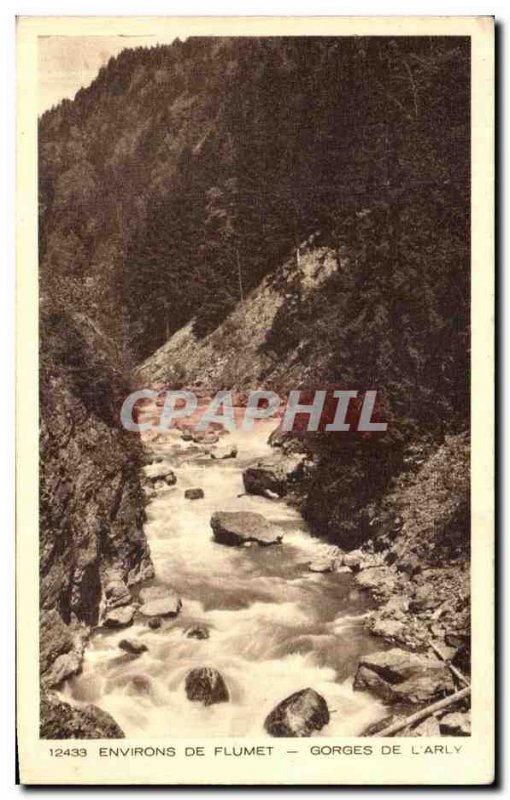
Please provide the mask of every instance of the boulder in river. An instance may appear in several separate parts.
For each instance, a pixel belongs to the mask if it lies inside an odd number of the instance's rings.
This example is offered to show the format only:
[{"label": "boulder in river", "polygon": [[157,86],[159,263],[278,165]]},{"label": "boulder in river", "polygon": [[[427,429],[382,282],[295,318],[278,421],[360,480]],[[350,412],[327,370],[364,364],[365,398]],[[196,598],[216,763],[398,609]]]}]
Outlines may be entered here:
[{"label": "boulder in river", "polygon": [[162,618],[158,617],[151,617],[148,621],[148,625],[150,629],[155,630],[160,629],[163,623]]},{"label": "boulder in river", "polygon": [[121,640],[118,645],[120,649],[132,655],[139,655],[144,652],[148,650],[147,645],[135,639],[130,638],[126,638]]},{"label": "boulder in river", "polygon": [[157,596],[152,599],[145,600],[142,596],[142,591],[140,595],[144,603],[139,610],[142,615],[148,617],[174,617],[178,615],[182,607],[182,601],[175,593],[167,591],[164,596]]},{"label": "boulder in river", "polygon": [[330,716],[328,707],[324,698],[313,689],[307,688],[291,695],[277,705],[266,719],[264,724],[265,730],[273,737],[308,737],[315,731],[320,730],[329,723]]},{"label": "boulder in river", "polygon": [[123,606],[109,610],[107,610],[103,623],[104,627],[111,628],[118,628],[127,626],[132,623],[135,612],[134,606],[131,605],[127,606]]},{"label": "boulder in river", "polygon": [[186,489],[183,496],[187,499],[193,500],[200,499],[204,498],[204,492],[202,488],[189,488],[191,489]]},{"label": "boulder in river", "polygon": [[195,626],[186,630],[185,634],[187,638],[191,638],[199,640],[204,640],[209,638],[209,629],[205,626]]},{"label": "boulder in river", "polygon": [[329,573],[335,571],[335,559],[327,556],[325,557],[319,557],[315,559],[309,563],[308,568],[310,572],[319,573]]},{"label": "boulder in river", "polygon": [[230,445],[226,444],[213,449],[210,454],[212,459],[217,460],[223,460],[227,459],[236,458],[238,454],[238,449],[236,445]]},{"label": "boulder in river", "polygon": [[354,683],[354,689],[367,690],[388,702],[400,702],[418,704],[432,701],[446,694],[454,689],[451,675],[445,663],[424,655],[409,652],[399,648],[393,648],[386,651],[373,653],[365,656],[360,660]]},{"label": "boulder in river", "polygon": [[185,679],[185,690],[189,700],[202,702],[206,707],[217,703],[229,701],[229,693],[224,680],[221,674],[218,670],[208,667],[195,668],[188,672]]},{"label": "boulder in river", "polygon": [[174,485],[177,479],[172,469],[168,463],[158,462],[144,467],[144,475],[147,480],[154,485],[158,481],[163,481],[168,485]]},{"label": "boulder in river", "polygon": [[260,462],[255,466],[247,468],[243,473],[243,483],[247,494],[266,496],[267,491],[271,491],[281,497],[287,494],[290,484],[302,477],[304,468],[304,458],[302,454],[293,456],[285,456],[265,462]]},{"label": "boulder in river", "polygon": [[252,512],[216,512],[211,516],[210,524],[216,541],[222,544],[233,546],[243,545],[247,542],[255,542],[260,545],[265,546],[279,543],[283,539],[283,534],[267,521],[262,515]]}]

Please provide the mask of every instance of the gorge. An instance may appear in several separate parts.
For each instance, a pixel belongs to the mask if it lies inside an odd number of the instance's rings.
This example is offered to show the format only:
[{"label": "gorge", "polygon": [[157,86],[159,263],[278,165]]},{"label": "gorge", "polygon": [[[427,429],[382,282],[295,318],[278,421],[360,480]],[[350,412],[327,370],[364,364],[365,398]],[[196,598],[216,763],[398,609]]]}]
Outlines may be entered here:
[{"label": "gorge", "polygon": [[[90,86],[43,115],[39,122],[41,475],[40,503],[41,735],[46,738],[259,733],[274,708],[304,689],[316,692],[293,699],[315,719],[312,734],[360,734],[394,707],[397,713],[453,691],[453,674],[430,650],[431,643],[465,675],[469,670],[469,49],[463,38],[193,38],[164,47],[127,49],[107,64]],[[174,428],[163,442],[123,430],[119,418],[127,394],[141,387],[192,391],[202,398],[218,392],[377,389],[388,431],[355,437],[276,429],[275,421],[258,422],[253,434],[237,431],[217,442]],[[216,513],[256,513],[284,530],[282,544],[232,547],[214,539],[211,517]],[[229,700],[201,706],[182,695],[186,672],[204,667],[192,691],[224,681]],[[468,729],[464,701],[446,721],[428,722],[449,736]],[[167,609],[158,628],[140,609],[164,600]],[[271,729],[286,730],[283,709]],[[329,721],[315,695],[327,700]],[[296,475],[286,461],[303,463]]]}]

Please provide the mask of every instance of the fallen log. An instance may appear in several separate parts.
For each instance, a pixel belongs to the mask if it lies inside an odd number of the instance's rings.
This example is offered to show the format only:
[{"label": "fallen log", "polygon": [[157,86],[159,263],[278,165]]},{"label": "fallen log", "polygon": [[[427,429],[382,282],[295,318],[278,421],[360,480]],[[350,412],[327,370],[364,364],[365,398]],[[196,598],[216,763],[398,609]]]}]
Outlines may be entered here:
[{"label": "fallen log", "polygon": [[373,735],[376,737],[387,737],[392,736],[399,731],[424,719],[441,710],[446,708],[463,699],[469,696],[472,688],[468,686],[451,695],[440,700],[401,720],[390,725]]},{"label": "fallen log", "polygon": [[462,685],[466,686],[470,686],[469,680],[463,674],[460,670],[458,670],[433,642],[429,642],[430,647],[439,659],[444,662],[453,675]]}]

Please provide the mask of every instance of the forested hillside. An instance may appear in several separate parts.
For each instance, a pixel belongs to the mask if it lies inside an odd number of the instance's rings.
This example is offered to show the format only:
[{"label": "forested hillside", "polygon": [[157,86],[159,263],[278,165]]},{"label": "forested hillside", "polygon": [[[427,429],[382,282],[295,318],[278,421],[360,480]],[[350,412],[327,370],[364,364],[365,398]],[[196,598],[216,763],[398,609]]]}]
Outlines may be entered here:
[{"label": "forested hillside", "polygon": [[465,283],[470,231],[465,207],[469,183],[469,41],[455,38],[362,38],[192,39],[164,47],[124,51],[103,68],[91,86],[42,117],[40,125],[41,271],[56,297],[69,296],[129,350],[135,362],[148,355],[191,318],[198,337],[213,329],[243,296],[311,234],[319,232],[323,242],[350,259],[349,276],[337,288],[337,295],[353,297],[338,360],[365,365],[372,377],[396,357],[425,381],[438,365],[424,363],[423,344],[426,338],[428,353],[444,352],[444,370],[462,356],[468,311]]}]

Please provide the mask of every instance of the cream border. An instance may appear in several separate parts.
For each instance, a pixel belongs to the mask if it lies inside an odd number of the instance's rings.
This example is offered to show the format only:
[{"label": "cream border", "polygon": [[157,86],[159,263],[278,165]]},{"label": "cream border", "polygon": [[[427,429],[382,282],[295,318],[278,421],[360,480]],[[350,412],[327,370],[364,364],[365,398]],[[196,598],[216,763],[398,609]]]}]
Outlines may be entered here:
[{"label": "cream border", "polygon": [[[488,784],[494,779],[494,296],[494,19],[485,17],[22,17],[18,19],[17,78],[18,82],[17,227],[17,631],[18,662],[18,736],[21,778],[23,784],[362,784]],[[38,477],[37,182],[37,36],[42,35],[65,35],[162,34],[170,35],[466,35],[472,37],[472,567],[473,609],[473,736],[465,739],[419,740],[428,743],[463,745],[460,755],[413,755],[411,749],[417,740],[320,739],[322,744],[400,744],[403,755],[321,757],[309,755],[310,740],[271,740],[275,753],[274,757],[237,759],[216,757],[186,758],[181,754],[186,745],[203,745],[209,753],[215,745],[234,744],[232,739],[153,740],[154,746],[176,745],[180,754],[174,758],[98,758],[100,744],[118,745],[122,742],[79,742],[90,754],[84,759],[50,758],[51,743],[38,738]],[[267,740],[240,739],[235,744],[269,744]],[[124,740],[124,745],[147,746],[147,741]],[[287,746],[300,751],[300,757],[286,755]]]}]

